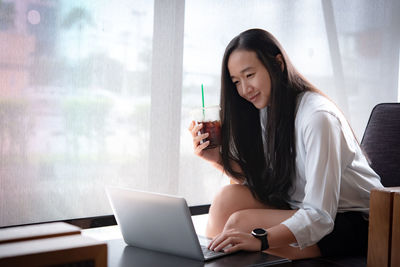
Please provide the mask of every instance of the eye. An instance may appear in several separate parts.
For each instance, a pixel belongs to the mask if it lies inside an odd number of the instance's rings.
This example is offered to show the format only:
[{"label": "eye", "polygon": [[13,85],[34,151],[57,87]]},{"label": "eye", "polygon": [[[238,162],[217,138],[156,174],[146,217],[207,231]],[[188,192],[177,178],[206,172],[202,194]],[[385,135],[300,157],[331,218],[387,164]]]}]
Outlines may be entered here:
[{"label": "eye", "polygon": [[250,73],[245,76],[248,78],[250,78],[254,76],[256,74],[254,73]]},{"label": "eye", "polygon": [[239,81],[232,81],[235,86],[238,86],[239,85]]}]

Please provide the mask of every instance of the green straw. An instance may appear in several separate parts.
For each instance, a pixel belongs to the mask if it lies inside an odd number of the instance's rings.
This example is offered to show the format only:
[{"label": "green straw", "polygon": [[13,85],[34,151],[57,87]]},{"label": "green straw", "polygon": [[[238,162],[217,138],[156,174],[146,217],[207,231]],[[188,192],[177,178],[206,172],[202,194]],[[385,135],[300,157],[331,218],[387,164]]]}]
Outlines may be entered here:
[{"label": "green straw", "polygon": [[203,114],[203,121],[205,119],[205,115],[204,106],[205,108],[204,101],[204,93],[203,84],[201,84],[202,96],[202,104],[203,110],[202,108]]}]

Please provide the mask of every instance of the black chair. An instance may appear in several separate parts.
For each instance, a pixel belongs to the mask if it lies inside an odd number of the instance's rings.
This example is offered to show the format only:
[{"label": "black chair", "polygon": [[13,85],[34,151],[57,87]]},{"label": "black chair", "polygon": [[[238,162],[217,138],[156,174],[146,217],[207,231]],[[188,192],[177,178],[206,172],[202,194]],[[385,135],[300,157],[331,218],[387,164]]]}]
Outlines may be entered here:
[{"label": "black chair", "polygon": [[400,166],[400,103],[383,103],[375,106],[372,111],[362,139],[361,145],[368,157],[370,161],[371,166],[381,178],[382,184],[386,187],[400,186],[400,176],[399,172]]}]

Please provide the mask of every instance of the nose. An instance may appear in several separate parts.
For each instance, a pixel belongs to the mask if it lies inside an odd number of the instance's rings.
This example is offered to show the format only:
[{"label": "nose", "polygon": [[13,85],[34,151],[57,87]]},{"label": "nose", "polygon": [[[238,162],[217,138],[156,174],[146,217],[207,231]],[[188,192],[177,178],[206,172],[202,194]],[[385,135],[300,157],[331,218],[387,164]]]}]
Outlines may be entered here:
[{"label": "nose", "polygon": [[252,91],[252,88],[248,82],[244,81],[241,82],[242,95],[246,95]]}]

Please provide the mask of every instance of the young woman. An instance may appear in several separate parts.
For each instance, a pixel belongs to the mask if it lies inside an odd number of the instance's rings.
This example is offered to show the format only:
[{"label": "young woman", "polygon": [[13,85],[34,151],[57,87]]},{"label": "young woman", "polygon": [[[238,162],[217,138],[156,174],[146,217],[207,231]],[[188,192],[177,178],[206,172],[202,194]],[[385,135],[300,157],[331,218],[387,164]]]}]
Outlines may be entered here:
[{"label": "young woman", "polygon": [[221,106],[222,144],[220,148],[204,150],[210,142],[199,143],[209,134],[196,135],[203,126],[192,123],[189,128],[192,134],[195,153],[232,177],[238,183],[226,186],[215,196],[210,209],[206,234],[213,239],[209,246],[211,250],[231,252],[239,250],[264,250],[269,253],[292,259],[308,258],[329,255],[366,254],[367,246],[369,202],[370,189],[382,186],[379,176],[371,169],[347,121],[338,108],[295,69],[278,41],[269,33],[260,29],[252,29],[244,32],[233,39],[226,48],[222,65],[221,90]]}]

